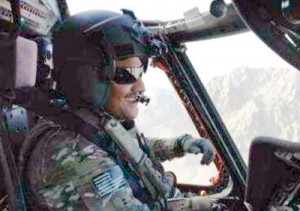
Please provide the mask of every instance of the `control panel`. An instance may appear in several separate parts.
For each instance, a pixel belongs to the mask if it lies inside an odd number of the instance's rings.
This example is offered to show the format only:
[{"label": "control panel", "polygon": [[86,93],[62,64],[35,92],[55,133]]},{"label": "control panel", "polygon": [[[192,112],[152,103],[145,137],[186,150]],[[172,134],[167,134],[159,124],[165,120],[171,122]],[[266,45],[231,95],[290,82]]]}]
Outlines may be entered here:
[{"label": "control panel", "polygon": [[[22,29],[27,29],[37,34],[42,35],[46,35],[56,22],[59,18],[57,14],[53,11],[57,11],[57,7],[55,8],[50,8],[46,1],[38,0],[20,0],[20,12],[21,14],[20,21]],[[10,1],[4,0],[0,0],[0,19],[6,21],[13,23],[13,14],[11,9],[11,5]]]}]

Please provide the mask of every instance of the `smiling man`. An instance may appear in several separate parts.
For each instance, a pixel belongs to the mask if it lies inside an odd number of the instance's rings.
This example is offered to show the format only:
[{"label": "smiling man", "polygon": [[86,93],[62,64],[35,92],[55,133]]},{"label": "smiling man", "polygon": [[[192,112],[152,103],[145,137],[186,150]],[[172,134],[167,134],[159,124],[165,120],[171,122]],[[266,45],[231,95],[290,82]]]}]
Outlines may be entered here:
[{"label": "smiling man", "polygon": [[[141,76],[146,72],[149,54],[147,44],[142,38],[143,30],[136,19],[129,13],[123,15],[116,13],[104,11],[90,11],[68,17],[54,36],[54,52],[55,78],[59,86],[59,91],[67,97],[67,106],[81,113],[85,121],[101,121],[103,116],[108,116],[114,122],[113,126],[120,125],[119,129],[121,136],[104,136],[107,145],[100,147],[80,134],[69,130],[62,126],[43,119],[31,130],[24,143],[36,143],[23,154],[29,154],[24,166],[30,209],[35,210],[176,210],[210,210],[212,205],[211,200],[205,198],[189,199],[179,199],[183,195],[176,189],[176,178],[172,173],[164,172],[160,162],[169,159],[182,156],[186,153],[204,153],[202,164],[208,164],[214,159],[215,153],[210,141],[203,138],[196,139],[187,134],[173,139],[146,139],[137,129],[133,123],[138,114],[137,103],[149,101],[147,97],[143,95],[145,88]],[[178,200],[168,200],[176,196]],[[137,154],[142,156],[136,161]],[[120,143],[127,147],[119,147]]]},{"label": "smiling man", "polygon": [[[117,119],[130,121],[137,117],[138,113],[138,106],[137,108],[138,101],[137,97],[145,91],[144,83],[141,79],[144,68],[141,59],[138,57],[132,57],[122,60],[116,60],[116,75],[115,79],[111,83],[111,89],[110,96],[108,102],[107,108],[107,112],[111,113]],[[126,85],[121,83],[124,78],[128,78],[129,82],[133,82]]]}]

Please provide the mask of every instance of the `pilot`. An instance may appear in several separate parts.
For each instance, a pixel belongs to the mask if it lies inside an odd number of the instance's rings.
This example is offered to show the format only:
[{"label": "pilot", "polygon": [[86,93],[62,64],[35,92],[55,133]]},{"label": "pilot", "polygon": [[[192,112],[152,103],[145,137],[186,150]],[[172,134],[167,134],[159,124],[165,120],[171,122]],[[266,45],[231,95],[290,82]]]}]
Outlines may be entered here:
[{"label": "pilot", "polygon": [[[126,132],[129,149],[125,152],[112,143],[114,139],[109,139],[106,146],[98,146],[79,133],[70,130],[64,125],[56,123],[41,117],[37,124],[32,128],[26,138],[22,152],[21,162],[25,171],[24,177],[30,209],[35,210],[179,210],[211,210],[214,201],[204,197],[186,198],[176,188],[176,178],[172,173],[164,171],[160,162],[183,156],[187,153],[203,153],[202,164],[208,164],[213,161],[215,154],[212,144],[206,138],[195,138],[186,134],[173,139],[146,139],[137,129],[133,123],[138,114],[138,104],[148,100],[144,95],[145,87],[141,76],[146,72],[150,49],[143,37],[146,31],[130,12],[122,14],[106,11],[88,11],[71,16],[65,20],[55,34],[54,39],[54,52],[55,78],[58,84],[58,91],[66,96],[67,102],[64,106],[72,109],[79,113],[86,122],[91,122],[107,118],[121,125],[121,131]],[[127,159],[135,156],[136,151],[142,151],[147,159],[146,173],[135,169]],[[151,189],[145,179],[156,178],[153,187],[162,187],[163,190]]]}]

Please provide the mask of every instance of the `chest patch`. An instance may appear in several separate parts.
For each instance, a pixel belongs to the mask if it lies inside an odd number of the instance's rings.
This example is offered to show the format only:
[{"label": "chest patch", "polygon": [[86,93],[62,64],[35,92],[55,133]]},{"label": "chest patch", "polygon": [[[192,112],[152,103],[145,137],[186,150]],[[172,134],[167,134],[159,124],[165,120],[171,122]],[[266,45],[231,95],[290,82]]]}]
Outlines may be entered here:
[{"label": "chest patch", "polygon": [[119,166],[113,166],[105,172],[98,175],[92,178],[92,183],[94,187],[97,191],[101,197],[103,197],[118,190],[119,190],[123,189],[126,184],[125,178],[124,177],[122,171]]}]

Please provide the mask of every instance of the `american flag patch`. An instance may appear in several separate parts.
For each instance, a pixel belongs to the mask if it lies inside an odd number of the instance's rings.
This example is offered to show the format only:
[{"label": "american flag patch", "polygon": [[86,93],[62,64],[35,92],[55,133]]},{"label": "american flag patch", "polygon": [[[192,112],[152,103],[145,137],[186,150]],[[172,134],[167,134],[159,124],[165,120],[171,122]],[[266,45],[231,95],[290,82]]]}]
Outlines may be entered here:
[{"label": "american flag patch", "polygon": [[126,182],[124,177],[122,171],[119,166],[114,166],[105,172],[100,174],[93,178],[92,179],[93,186],[94,186],[101,197],[103,197],[111,193],[121,189],[126,185]]}]

